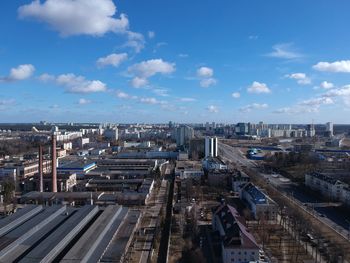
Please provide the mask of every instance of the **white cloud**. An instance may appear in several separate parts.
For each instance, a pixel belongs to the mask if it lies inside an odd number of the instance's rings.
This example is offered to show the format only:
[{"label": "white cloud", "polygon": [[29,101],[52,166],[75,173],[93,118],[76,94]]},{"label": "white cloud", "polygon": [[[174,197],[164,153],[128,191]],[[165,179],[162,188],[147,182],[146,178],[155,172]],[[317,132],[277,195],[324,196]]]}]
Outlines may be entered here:
[{"label": "white cloud", "polygon": [[289,74],[285,75],[286,78],[293,79],[297,80],[297,83],[301,85],[304,85],[311,84],[311,81],[309,77],[307,77],[305,73],[292,73],[294,74]]},{"label": "white cloud", "polygon": [[214,72],[212,68],[206,67],[202,67],[197,70],[197,76],[200,78],[209,78],[213,76]]},{"label": "white cloud", "polygon": [[134,49],[136,53],[138,53],[144,48],[145,44],[144,36],[141,34],[136,32],[128,31],[126,33],[127,38],[127,42],[124,45],[124,47],[129,47]]},{"label": "white cloud", "polygon": [[161,59],[153,59],[145,61],[133,65],[128,68],[128,72],[136,76],[132,79],[131,84],[134,87],[140,87],[145,86],[148,82],[148,78],[149,78],[157,74],[170,74],[175,71],[175,64],[164,61]]},{"label": "white cloud", "polygon": [[159,104],[163,105],[168,104],[164,101],[160,101],[155,98],[151,97],[143,97],[144,98],[140,98],[139,102],[140,100],[141,103],[154,105]]},{"label": "white cloud", "polygon": [[241,96],[239,92],[234,92],[233,94],[232,92],[232,97],[235,98],[240,98],[240,96]]},{"label": "white cloud", "polygon": [[341,60],[343,61],[327,62],[318,62],[315,66],[314,64],[313,69],[320,71],[331,72],[337,72],[350,73],[350,60]]},{"label": "white cloud", "polygon": [[32,18],[47,24],[54,30],[58,31],[61,36],[66,37],[76,35],[83,35],[102,36],[109,32],[126,35],[127,41],[124,46],[134,48],[137,53],[144,47],[144,38],[142,34],[130,31],[129,28],[129,21],[126,15],[122,14],[118,17],[116,17],[117,8],[112,0],[47,0],[42,2],[39,0],[35,0],[30,3],[19,7],[18,12],[19,17],[23,19],[28,18]]},{"label": "white cloud", "polygon": [[323,97],[338,97],[350,96],[350,85],[347,85],[337,89],[332,89],[328,91],[324,94],[323,93]]},{"label": "white cloud", "polygon": [[41,81],[44,82],[54,81],[55,80],[55,76],[53,75],[47,74],[49,73],[45,73],[41,75],[37,78]]},{"label": "white cloud", "polygon": [[334,88],[334,84],[330,82],[324,81],[320,84],[321,89],[322,88],[325,89],[329,89]]},{"label": "white cloud", "polygon": [[214,77],[213,79],[214,72],[212,68],[206,67],[200,67],[197,71],[197,76],[200,80],[200,86],[206,88],[207,88],[213,85],[216,85],[217,81]]},{"label": "white cloud", "polygon": [[207,108],[207,110],[211,113],[218,113],[219,112],[219,108],[217,106],[213,105],[209,105]]},{"label": "white cloud", "polygon": [[167,89],[157,88],[155,88],[151,90],[152,92],[158,96],[166,97],[169,96],[168,91]]},{"label": "white cloud", "polygon": [[217,83],[216,79],[212,78],[207,78],[200,80],[200,86],[204,88],[207,88],[211,86],[216,84]]},{"label": "white cloud", "polygon": [[193,98],[183,97],[185,98],[180,98],[179,101],[184,102],[193,102],[197,100]]},{"label": "white cloud", "polygon": [[80,98],[78,102],[79,105],[84,105],[92,103],[90,102],[92,101],[84,98]]},{"label": "white cloud", "polygon": [[125,32],[130,24],[125,14],[121,14],[119,18],[115,18],[114,16],[117,10],[112,0],[47,0],[42,3],[38,0],[36,0],[31,3],[18,8],[19,18],[33,18],[48,24],[55,30],[56,30],[63,36],[79,35],[83,34],[101,36],[108,32]]},{"label": "white cloud", "polygon": [[148,36],[151,40],[152,39],[155,37],[155,32],[153,31],[148,31]]},{"label": "white cloud", "polygon": [[129,72],[134,74],[139,77],[148,78],[158,73],[163,74],[169,74],[175,71],[175,64],[164,61],[161,59],[151,59],[153,60],[149,60],[141,62],[137,64],[132,65],[128,70]]},{"label": "white cloud", "polygon": [[116,96],[121,99],[135,99],[139,98],[137,96],[133,96],[128,94],[124,92],[119,90],[119,91],[116,92]]},{"label": "white cloud", "polygon": [[134,77],[130,82],[131,86],[135,88],[138,88],[146,86],[148,84],[148,80],[144,78],[136,77]]},{"label": "white cloud", "polygon": [[20,65],[15,68],[11,68],[9,75],[5,77],[0,78],[0,81],[18,81],[27,79],[32,76],[35,70],[35,68],[33,65],[29,64],[23,64],[21,65]]},{"label": "white cloud", "polygon": [[76,75],[72,73],[67,73],[69,74],[64,74],[57,76],[50,75],[48,74],[44,74],[39,77],[39,80],[46,81],[53,81],[58,85],[64,87],[67,92],[72,93],[86,93],[103,92],[107,90],[107,88],[106,84],[98,80],[87,80],[85,77],[81,76],[76,76]]},{"label": "white cloud", "polygon": [[291,43],[283,43],[281,44],[277,44],[272,47],[273,51],[267,54],[266,55],[266,56],[278,58],[287,59],[295,59],[303,57],[303,55],[293,50],[293,44]]},{"label": "white cloud", "polygon": [[264,103],[265,104],[254,103],[252,104],[250,104],[243,107],[239,109],[242,112],[250,112],[255,109],[264,109],[268,108],[268,104]]},{"label": "white cloud", "polygon": [[273,113],[280,114],[300,114],[311,113],[315,113],[319,111],[319,107],[308,107],[297,105],[298,106],[290,107],[286,107],[278,109],[274,111],[273,112]]},{"label": "white cloud", "polygon": [[321,105],[326,105],[333,104],[334,102],[331,98],[325,97],[321,97],[319,98],[314,98],[307,100],[305,100],[299,103],[299,105],[304,106],[308,106],[319,107]]},{"label": "white cloud", "polygon": [[271,91],[268,86],[264,83],[259,83],[261,82],[254,81],[251,86],[247,88],[247,91],[250,93],[254,93],[258,94],[265,93],[270,93]]},{"label": "white cloud", "polygon": [[118,54],[114,53],[109,55],[108,56],[99,58],[96,63],[97,63],[98,67],[104,67],[110,65],[116,67],[117,67],[128,58],[128,57],[127,53],[122,53]]}]

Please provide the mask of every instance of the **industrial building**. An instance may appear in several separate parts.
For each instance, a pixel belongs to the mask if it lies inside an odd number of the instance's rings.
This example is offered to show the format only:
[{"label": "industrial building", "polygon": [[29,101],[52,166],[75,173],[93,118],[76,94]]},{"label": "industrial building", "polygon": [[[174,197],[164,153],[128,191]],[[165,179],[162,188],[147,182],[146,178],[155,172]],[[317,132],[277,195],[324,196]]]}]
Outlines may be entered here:
[{"label": "industrial building", "polygon": [[28,205],[0,221],[0,262],[100,262],[120,262],[124,256],[134,232],[139,222],[140,212],[135,210],[131,210],[126,207],[116,205],[102,208],[92,205],[83,206],[79,208],[56,205],[52,206]]}]

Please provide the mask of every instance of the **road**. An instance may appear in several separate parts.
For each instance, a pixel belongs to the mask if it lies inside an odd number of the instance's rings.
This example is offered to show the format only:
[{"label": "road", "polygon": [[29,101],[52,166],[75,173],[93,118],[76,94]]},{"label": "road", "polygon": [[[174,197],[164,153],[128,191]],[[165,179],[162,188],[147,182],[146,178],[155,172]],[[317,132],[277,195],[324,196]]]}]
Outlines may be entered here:
[{"label": "road", "polygon": [[[237,164],[243,168],[245,167],[255,172],[264,179],[274,188],[282,194],[289,198],[303,210],[307,211],[320,221],[329,226],[345,239],[350,239],[350,221],[348,217],[340,213],[333,207],[321,207],[325,206],[322,200],[313,196],[309,195],[303,191],[295,184],[287,181],[280,175],[277,176],[261,173],[256,162],[248,159],[243,155],[239,148],[230,146],[219,142],[219,151],[224,161],[228,161]],[[305,206],[305,203],[316,203],[312,206]],[[322,203],[324,205],[318,205]]]}]

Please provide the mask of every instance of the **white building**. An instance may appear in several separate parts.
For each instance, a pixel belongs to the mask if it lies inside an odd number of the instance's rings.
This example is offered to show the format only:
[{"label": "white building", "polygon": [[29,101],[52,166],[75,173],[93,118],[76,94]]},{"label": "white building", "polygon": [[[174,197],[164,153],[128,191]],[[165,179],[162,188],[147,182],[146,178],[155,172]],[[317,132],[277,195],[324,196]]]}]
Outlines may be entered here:
[{"label": "white building", "polygon": [[333,136],[334,134],[333,127],[333,123],[331,122],[327,122],[326,125],[326,131],[329,132],[330,136]]},{"label": "white building", "polygon": [[255,219],[258,219],[275,220],[277,216],[277,212],[278,208],[276,203],[259,189],[251,183],[247,183],[242,189],[240,194],[240,198],[246,202],[248,204],[252,214]]},{"label": "white building", "polygon": [[205,157],[217,157],[218,155],[218,141],[217,137],[206,137],[205,140]]},{"label": "white building", "polygon": [[218,231],[221,237],[222,262],[227,263],[233,263],[260,262],[262,252],[254,237],[248,230],[244,223],[244,219],[239,215],[235,208],[229,205],[220,205],[214,212],[212,222],[212,226],[214,231]]},{"label": "white building", "polygon": [[339,201],[345,204],[350,205],[350,189],[349,185],[341,181],[329,176],[319,173],[312,173],[308,174],[305,174],[305,185],[319,192],[326,198],[333,201]]}]

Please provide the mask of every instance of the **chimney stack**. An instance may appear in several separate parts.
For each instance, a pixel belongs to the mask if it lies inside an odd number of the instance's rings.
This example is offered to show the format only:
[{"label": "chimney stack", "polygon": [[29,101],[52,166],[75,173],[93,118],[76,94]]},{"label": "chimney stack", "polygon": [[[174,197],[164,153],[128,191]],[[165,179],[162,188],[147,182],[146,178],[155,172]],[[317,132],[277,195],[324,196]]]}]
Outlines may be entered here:
[{"label": "chimney stack", "polygon": [[43,152],[42,145],[39,145],[39,191],[42,192],[43,192]]},{"label": "chimney stack", "polygon": [[52,192],[57,192],[57,172],[56,168],[57,166],[56,149],[56,137],[53,133],[52,138],[51,156],[52,161],[51,165],[52,177]]}]

